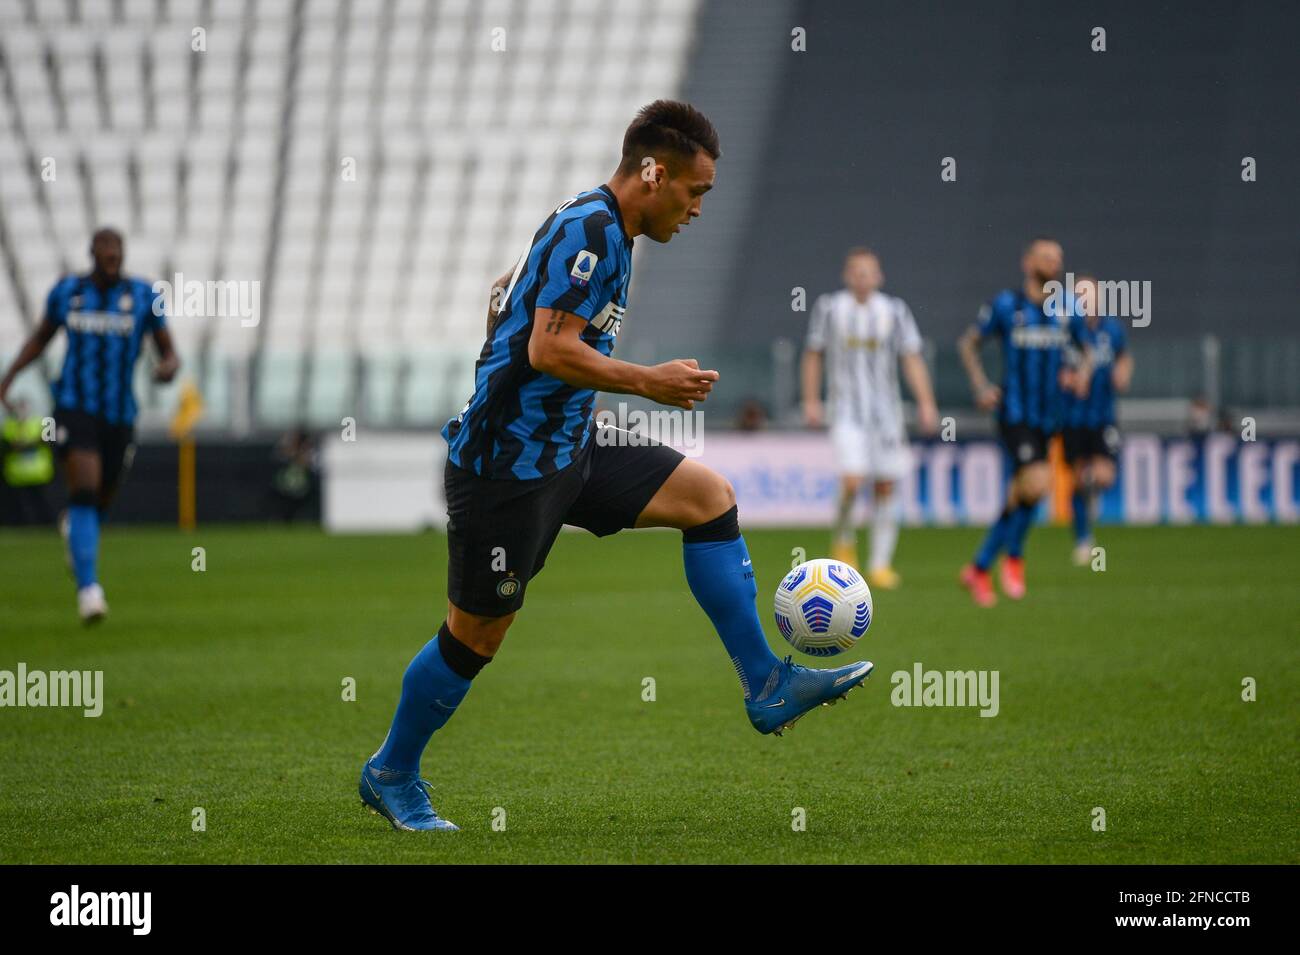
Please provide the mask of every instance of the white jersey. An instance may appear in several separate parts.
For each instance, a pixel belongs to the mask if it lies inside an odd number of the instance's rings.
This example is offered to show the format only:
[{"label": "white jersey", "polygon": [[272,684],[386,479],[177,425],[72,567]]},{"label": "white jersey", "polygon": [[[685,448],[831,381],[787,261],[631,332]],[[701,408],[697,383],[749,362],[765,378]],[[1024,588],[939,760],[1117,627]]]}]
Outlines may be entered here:
[{"label": "white jersey", "polygon": [[829,423],[847,425],[896,440],[904,439],[904,433],[898,369],[900,356],[921,352],[922,340],[913,315],[904,300],[877,291],[861,304],[848,289],[819,296],[813,305],[806,347],[823,353],[828,380]]}]

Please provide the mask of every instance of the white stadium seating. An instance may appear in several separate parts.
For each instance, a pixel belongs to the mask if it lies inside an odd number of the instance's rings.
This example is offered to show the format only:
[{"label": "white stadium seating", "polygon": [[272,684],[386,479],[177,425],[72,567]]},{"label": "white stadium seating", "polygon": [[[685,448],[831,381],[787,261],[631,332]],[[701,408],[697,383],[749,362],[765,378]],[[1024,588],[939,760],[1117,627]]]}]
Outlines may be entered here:
[{"label": "white stadium seating", "polygon": [[[305,422],[324,427],[352,414],[382,425],[432,426],[468,398],[490,282],[511,264],[552,206],[603,179],[615,164],[623,127],[645,101],[679,93],[695,24],[697,0],[645,0],[624,4],[584,0],[300,0],[0,0],[0,360],[8,361],[40,315],[46,292],[63,272],[85,270],[90,232],[113,224],[126,234],[128,271],[150,279],[261,282],[261,322],[248,328],[235,316],[178,314],[171,323],[188,371],[204,395],[209,426],[243,429]],[[144,429],[165,425],[177,388],[142,394]],[[44,402],[41,383],[27,374],[21,389]]]}]

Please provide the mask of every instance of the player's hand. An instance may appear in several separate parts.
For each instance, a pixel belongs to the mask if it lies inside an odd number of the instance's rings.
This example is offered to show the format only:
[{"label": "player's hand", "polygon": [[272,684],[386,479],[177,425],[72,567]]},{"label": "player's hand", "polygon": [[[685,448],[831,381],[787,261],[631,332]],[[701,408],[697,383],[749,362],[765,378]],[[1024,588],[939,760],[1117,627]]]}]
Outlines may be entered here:
[{"label": "player's hand", "polygon": [[805,424],[811,428],[818,428],[823,426],[825,422],[824,407],[821,401],[817,399],[803,402],[803,413]]},{"label": "player's hand", "polygon": [[693,409],[694,402],[705,400],[720,376],[717,371],[700,369],[697,361],[693,359],[678,359],[651,366],[649,378],[644,396],[658,403],[686,409]]},{"label": "player's hand", "polygon": [[992,385],[987,385],[976,394],[976,405],[980,410],[989,411],[995,410],[1001,404],[1002,394],[1001,390],[998,386]]},{"label": "player's hand", "polygon": [[166,359],[161,360],[155,368],[153,374],[153,381],[161,383],[168,383],[172,381],[179,367],[179,361],[173,356]]},{"label": "player's hand", "polygon": [[917,410],[918,416],[918,426],[923,435],[932,435],[938,432],[938,415],[936,406],[932,403],[927,402],[919,405]]}]

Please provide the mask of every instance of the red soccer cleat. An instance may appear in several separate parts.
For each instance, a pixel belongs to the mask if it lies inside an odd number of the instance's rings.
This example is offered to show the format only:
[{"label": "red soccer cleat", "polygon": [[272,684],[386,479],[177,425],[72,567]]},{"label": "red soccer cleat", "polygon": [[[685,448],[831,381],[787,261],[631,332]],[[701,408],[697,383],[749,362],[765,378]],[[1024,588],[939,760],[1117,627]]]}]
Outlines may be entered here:
[{"label": "red soccer cleat", "polygon": [[1020,600],[1025,596],[1026,590],[1023,558],[1006,557],[1002,563],[1000,570],[1000,579],[1002,591],[1009,599]]},{"label": "red soccer cleat", "polygon": [[990,572],[986,570],[981,570],[972,565],[966,565],[962,570],[959,578],[961,583],[970,593],[977,606],[984,607],[992,607],[996,602]]}]

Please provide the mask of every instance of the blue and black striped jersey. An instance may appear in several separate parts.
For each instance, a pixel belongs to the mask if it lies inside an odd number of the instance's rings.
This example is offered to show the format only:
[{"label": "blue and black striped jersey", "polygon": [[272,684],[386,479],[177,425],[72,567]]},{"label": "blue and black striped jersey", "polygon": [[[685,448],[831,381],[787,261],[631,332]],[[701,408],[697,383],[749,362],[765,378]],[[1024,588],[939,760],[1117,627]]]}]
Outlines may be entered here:
[{"label": "blue and black striped jersey", "polygon": [[[1116,395],[1113,382],[1114,363],[1126,350],[1126,335],[1123,323],[1115,317],[1102,317],[1095,328],[1085,321],[1080,330],[1080,338],[1089,351],[1093,364],[1089,392],[1086,398],[1080,399],[1071,391],[1063,395],[1065,419],[1065,426],[1074,428],[1101,429],[1116,423]],[[1071,362],[1078,363],[1080,356],[1078,349],[1071,348],[1068,357]]]},{"label": "blue and black striped jersey", "polygon": [[1059,384],[1063,349],[1071,339],[1078,340],[1083,317],[1077,298],[1066,296],[1064,308],[1054,307],[1050,297],[1041,305],[1033,303],[1021,290],[1008,290],[1002,292],[979,312],[978,329],[981,337],[997,337],[1002,348],[1002,401],[998,413],[1000,422],[1010,425],[1025,425],[1053,434],[1063,426],[1064,399]]},{"label": "blue and black striped jersey", "polygon": [[71,275],[59,280],[48,295],[45,317],[67,333],[67,346],[61,374],[51,387],[56,408],[84,411],[118,425],[130,425],[138,413],[132,385],[135,364],[141,350],[144,335],[165,327],[161,296],[145,280],[123,276],[105,290],[96,285],[89,276]]},{"label": "blue and black striped jersey", "polygon": [[534,369],[528,361],[528,344],[538,307],[570,312],[588,321],[580,338],[607,357],[612,351],[625,311],[631,271],[632,239],[626,234],[616,198],[605,185],[564,202],[538,229],[512,275],[500,312],[476,364],[474,393],[460,414],[446,424],[442,433],[449,443],[449,459],[454,465],[493,479],[534,479],[566,468],[590,439],[594,390],[576,387]]}]

